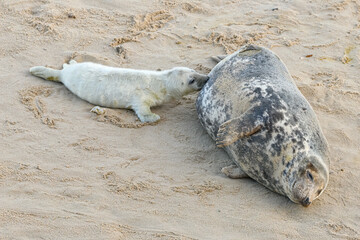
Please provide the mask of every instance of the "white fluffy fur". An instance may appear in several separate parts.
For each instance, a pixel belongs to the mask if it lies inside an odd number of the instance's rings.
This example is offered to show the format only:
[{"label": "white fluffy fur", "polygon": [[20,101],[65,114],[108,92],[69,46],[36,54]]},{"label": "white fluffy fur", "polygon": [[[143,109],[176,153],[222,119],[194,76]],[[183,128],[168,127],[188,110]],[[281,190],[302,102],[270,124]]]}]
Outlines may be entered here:
[{"label": "white fluffy fur", "polygon": [[[150,107],[157,106],[174,98],[178,98],[184,95],[200,89],[209,77],[197,73],[193,70],[188,68],[179,67],[163,71],[154,71],[127,69],[110,67],[89,62],[77,63],[73,60],[68,64],[64,64],[62,70],[56,70],[40,66],[31,68],[30,72],[34,75],[49,80],[62,82],[68,89],[79,97],[93,104],[105,107],[133,109],[142,122],[153,122],[159,120],[159,116],[151,112]],[[192,78],[196,82],[191,83]]]}]

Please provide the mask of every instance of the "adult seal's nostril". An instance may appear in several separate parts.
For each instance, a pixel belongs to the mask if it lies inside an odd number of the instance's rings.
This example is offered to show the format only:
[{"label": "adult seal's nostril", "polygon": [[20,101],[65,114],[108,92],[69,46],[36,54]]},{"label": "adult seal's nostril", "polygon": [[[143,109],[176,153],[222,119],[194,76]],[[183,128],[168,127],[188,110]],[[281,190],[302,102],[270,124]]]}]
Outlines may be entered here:
[{"label": "adult seal's nostril", "polygon": [[305,207],[309,206],[311,203],[309,199],[309,197],[307,197],[307,198],[303,200],[301,204]]}]

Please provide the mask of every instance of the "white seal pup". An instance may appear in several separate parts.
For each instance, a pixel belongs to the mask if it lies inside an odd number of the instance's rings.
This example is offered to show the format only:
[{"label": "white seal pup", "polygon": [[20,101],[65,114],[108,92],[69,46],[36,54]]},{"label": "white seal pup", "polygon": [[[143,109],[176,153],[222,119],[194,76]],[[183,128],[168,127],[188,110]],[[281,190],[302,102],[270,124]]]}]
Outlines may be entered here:
[{"label": "white seal pup", "polygon": [[251,45],[246,45],[236,52],[220,61],[212,70],[209,75],[210,79],[200,92],[196,102],[198,114],[201,123],[219,147],[223,147],[233,161],[235,165],[223,168],[222,172],[233,178],[250,177],[273,191],[286,196],[294,202],[307,206],[319,196],[327,186],[329,178],[329,151],[327,142],[320,128],[318,121],[312,108],[296,86],[286,67],[277,55],[265,48]]},{"label": "white seal pup", "polygon": [[153,71],[118,68],[111,67],[89,62],[78,63],[72,59],[68,64],[64,64],[62,70],[57,70],[40,66],[32,67],[30,70],[31,74],[49,80],[63,83],[70,91],[82,99],[96,105],[104,107],[133,109],[137,115],[141,122],[154,122],[160,119],[158,115],[151,112],[150,108],[180,97],[187,94],[201,89],[208,79],[208,75],[199,74],[194,70],[183,67],[177,67],[169,70],[159,71]]}]

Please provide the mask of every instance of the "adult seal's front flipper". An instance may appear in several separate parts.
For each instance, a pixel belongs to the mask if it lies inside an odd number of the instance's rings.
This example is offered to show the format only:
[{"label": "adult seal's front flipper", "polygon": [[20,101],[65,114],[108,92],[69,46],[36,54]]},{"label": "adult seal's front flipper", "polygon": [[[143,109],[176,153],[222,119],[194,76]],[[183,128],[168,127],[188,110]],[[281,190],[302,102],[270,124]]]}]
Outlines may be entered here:
[{"label": "adult seal's front flipper", "polygon": [[263,119],[258,117],[259,115],[254,113],[254,108],[251,108],[239,117],[229,120],[224,123],[220,125],[217,135],[216,140],[216,146],[221,148],[228,146],[233,143],[242,138],[251,136],[261,130],[264,125]]}]

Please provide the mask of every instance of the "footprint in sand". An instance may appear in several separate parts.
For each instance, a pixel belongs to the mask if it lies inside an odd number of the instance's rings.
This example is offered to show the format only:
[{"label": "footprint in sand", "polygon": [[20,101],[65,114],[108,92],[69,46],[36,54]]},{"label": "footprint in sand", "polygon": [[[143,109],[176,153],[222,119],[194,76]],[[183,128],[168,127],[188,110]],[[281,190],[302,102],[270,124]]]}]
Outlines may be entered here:
[{"label": "footprint in sand", "polygon": [[174,19],[174,17],[171,13],[166,10],[160,10],[158,11],[157,11],[145,14],[136,15],[132,17],[130,32],[136,33],[137,32],[143,31],[150,32],[154,32],[163,27],[165,24]]},{"label": "footprint in sand", "polygon": [[183,240],[194,240],[196,239],[192,238],[179,234],[172,232],[160,230],[152,229],[143,229],[121,224],[104,223],[101,226],[102,231],[112,235],[114,239],[146,239],[169,240],[179,239]]},{"label": "footprint in sand", "polygon": [[27,108],[29,110],[32,112],[35,118],[40,119],[43,124],[47,125],[51,128],[55,128],[55,121],[52,117],[48,115],[46,105],[43,99],[48,97],[52,94],[54,90],[52,87],[40,86],[33,86],[35,87],[26,88],[22,90],[19,92],[20,96],[20,100]]}]

